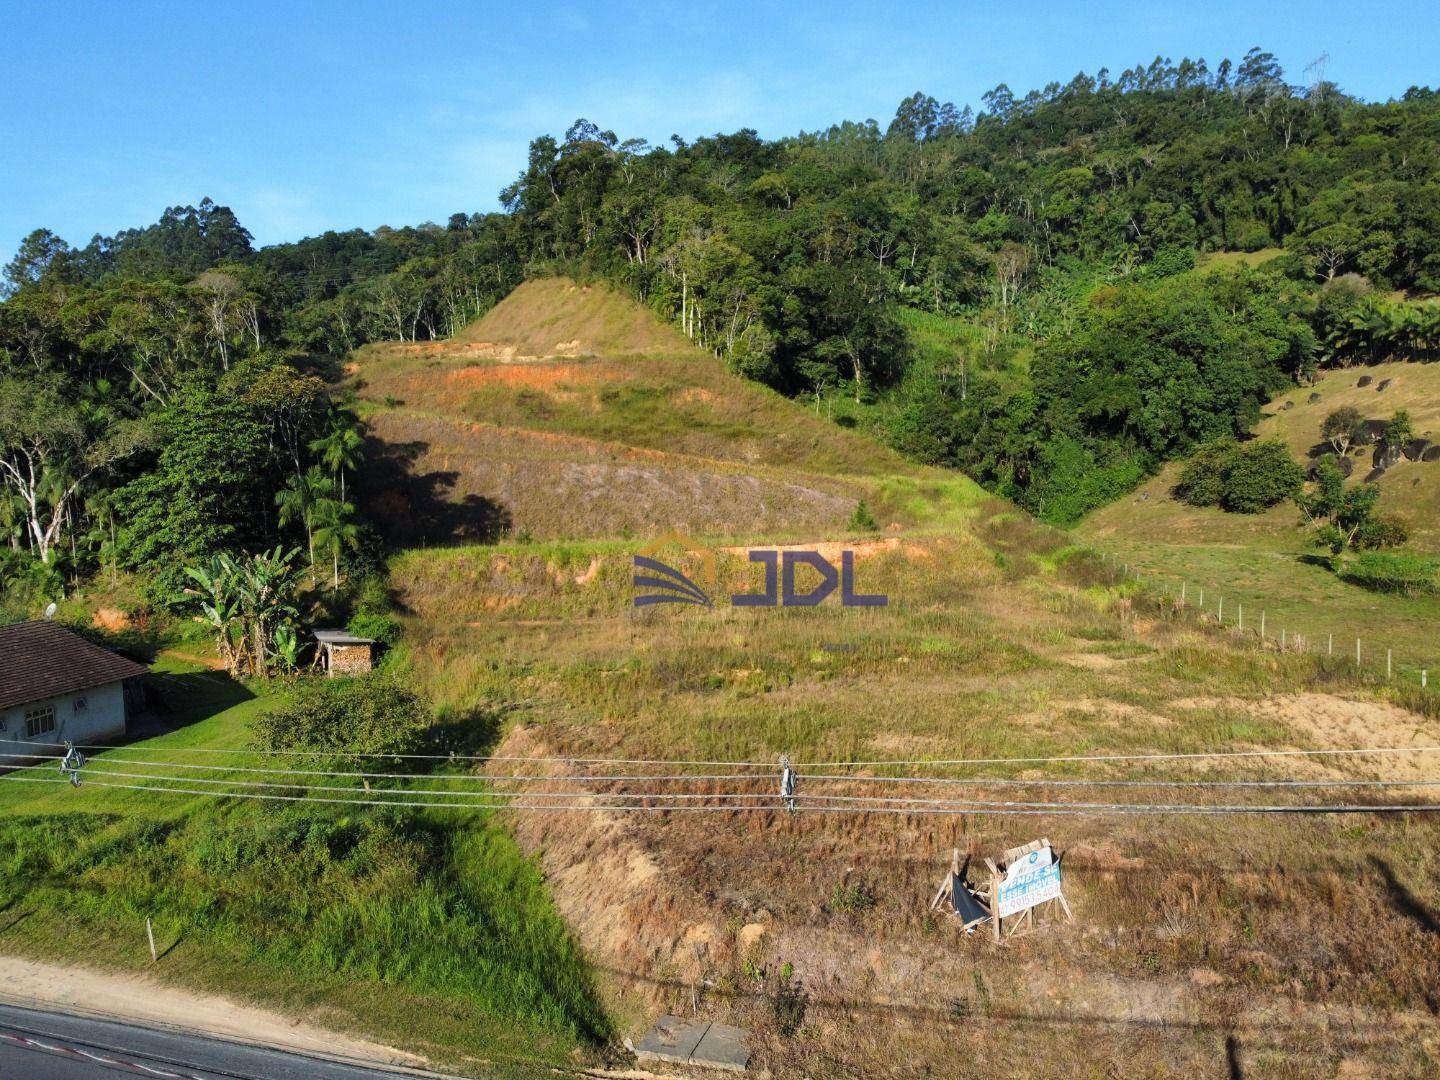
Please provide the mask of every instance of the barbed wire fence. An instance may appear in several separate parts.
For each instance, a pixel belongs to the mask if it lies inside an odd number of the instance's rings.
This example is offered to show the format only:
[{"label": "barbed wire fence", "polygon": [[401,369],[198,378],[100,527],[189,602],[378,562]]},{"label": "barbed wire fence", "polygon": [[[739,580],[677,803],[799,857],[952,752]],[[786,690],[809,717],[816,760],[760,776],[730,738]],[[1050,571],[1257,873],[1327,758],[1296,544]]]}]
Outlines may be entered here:
[{"label": "barbed wire fence", "polygon": [[1132,582],[1146,588],[1171,605],[1174,613],[1191,615],[1217,629],[1231,628],[1235,636],[1260,648],[1345,662],[1357,677],[1418,686],[1422,690],[1431,690],[1430,673],[1440,674],[1440,660],[1396,663],[1394,646],[1391,642],[1366,643],[1362,635],[1337,637],[1332,629],[1319,634],[1310,634],[1281,619],[1271,618],[1266,606],[1252,602],[1248,614],[1244,602],[1233,594],[1227,597],[1224,588],[1188,581],[1184,576],[1146,570],[1129,564],[1114,553],[1102,550],[1094,552],[1110,572],[1113,584]]}]

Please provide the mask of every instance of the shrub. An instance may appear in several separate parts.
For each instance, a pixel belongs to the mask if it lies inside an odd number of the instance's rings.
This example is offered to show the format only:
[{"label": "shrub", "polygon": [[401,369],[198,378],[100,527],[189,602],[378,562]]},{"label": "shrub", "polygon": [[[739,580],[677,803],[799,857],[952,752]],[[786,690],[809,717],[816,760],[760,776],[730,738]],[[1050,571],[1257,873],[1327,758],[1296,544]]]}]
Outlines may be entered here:
[{"label": "shrub", "polygon": [[1409,554],[1370,551],[1356,556],[1346,561],[1338,572],[1342,579],[1372,591],[1408,595],[1434,594],[1440,591],[1440,582],[1436,578],[1440,571],[1440,560]]},{"label": "shrub", "polygon": [[850,529],[854,531],[874,532],[879,530],[879,525],[873,515],[862,499],[857,505],[850,521]]},{"label": "shrub", "polygon": [[1403,522],[1392,516],[1386,515],[1368,519],[1357,528],[1352,542],[1354,547],[1365,550],[1374,550],[1400,546],[1409,539],[1408,529]]},{"label": "shrub", "polygon": [[251,722],[252,737],[260,748],[270,750],[313,750],[363,754],[411,754],[426,747],[432,724],[429,708],[416,692],[389,675],[376,674],[348,679],[313,677],[301,680],[278,706],[264,711]]},{"label": "shrub", "polygon": [[1299,492],[1304,480],[1304,472],[1290,455],[1287,447],[1278,440],[1239,444],[1230,440],[1222,440],[1202,445],[1185,464],[1173,493],[1181,501],[1198,506],[1218,506],[1233,513],[1257,513]]},{"label": "shrub", "polygon": [[1223,475],[1221,506],[1228,511],[1238,513],[1257,513],[1290,497],[1300,490],[1304,480],[1303,470],[1293,459],[1284,443],[1277,439],[1246,444],[1236,448]]},{"label": "shrub", "polygon": [[1399,447],[1412,440],[1416,437],[1415,431],[1412,420],[1406,410],[1401,409],[1396,411],[1390,420],[1386,423],[1382,437],[1384,444],[1391,447]]},{"label": "shrub", "polygon": [[1220,440],[1202,445],[1192,455],[1183,467],[1178,481],[1172,494],[1181,501],[1194,506],[1219,506],[1223,496],[1223,480],[1225,470],[1238,445],[1232,440]]},{"label": "shrub", "polygon": [[381,613],[365,613],[354,616],[346,627],[350,634],[375,640],[388,648],[394,645],[399,639],[402,629],[400,622],[392,615]]}]

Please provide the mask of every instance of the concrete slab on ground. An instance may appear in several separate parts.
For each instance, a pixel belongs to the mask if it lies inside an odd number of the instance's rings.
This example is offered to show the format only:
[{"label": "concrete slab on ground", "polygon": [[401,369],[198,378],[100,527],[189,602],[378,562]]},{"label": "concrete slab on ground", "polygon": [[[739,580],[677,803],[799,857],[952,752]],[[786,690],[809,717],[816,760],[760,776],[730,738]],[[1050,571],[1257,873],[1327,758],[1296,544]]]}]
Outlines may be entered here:
[{"label": "concrete slab on ground", "polygon": [[665,1014],[635,1047],[636,1057],[642,1061],[655,1060],[683,1064],[689,1063],[691,1056],[710,1026],[710,1021],[698,1020],[686,1020]]},{"label": "concrete slab on ground", "polygon": [[749,1060],[748,1033],[743,1029],[699,1019],[688,1020],[668,1015],[661,1017],[654,1026],[633,1048],[637,1058],[640,1062],[657,1061],[743,1072]]}]

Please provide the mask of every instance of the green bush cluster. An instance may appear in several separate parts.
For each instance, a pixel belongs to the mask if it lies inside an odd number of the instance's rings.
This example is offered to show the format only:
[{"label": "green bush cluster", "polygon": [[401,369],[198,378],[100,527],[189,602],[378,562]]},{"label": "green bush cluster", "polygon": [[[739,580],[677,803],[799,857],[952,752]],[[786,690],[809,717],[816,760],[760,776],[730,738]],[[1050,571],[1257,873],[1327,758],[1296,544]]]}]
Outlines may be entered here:
[{"label": "green bush cluster", "polygon": [[1175,497],[1194,506],[1217,506],[1233,513],[1258,513],[1292,496],[1299,491],[1304,481],[1304,472],[1281,440],[1266,440],[1241,444],[1230,440],[1219,440],[1200,447],[1186,463],[1174,490]]},{"label": "green bush cluster", "polygon": [[1375,592],[1409,595],[1433,595],[1440,591],[1440,560],[1407,553],[1367,551],[1346,560],[1339,568],[1338,573],[1342,579]]},{"label": "green bush cluster", "polygon": [[415,691],[387,673],[350,678],[309,677],[299,680],[279,705],[263,711],[250,723],[253,740],[261,749],[329,751],[338,754],[413,754],[428,745],[433,720],[427,704]]}]

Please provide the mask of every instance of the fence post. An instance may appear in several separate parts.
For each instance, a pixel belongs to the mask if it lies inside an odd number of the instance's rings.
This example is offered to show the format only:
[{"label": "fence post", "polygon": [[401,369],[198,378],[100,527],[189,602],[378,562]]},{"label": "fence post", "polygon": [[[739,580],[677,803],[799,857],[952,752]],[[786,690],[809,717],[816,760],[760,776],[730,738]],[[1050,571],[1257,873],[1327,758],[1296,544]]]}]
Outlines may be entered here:
[{"label": "fence post", "polygon": [[1387,647],[1386,658],[1386,669],[1387,679],[1393,678],[1392,654],[1392,650]]},{"label": "fence post", "polygon": [[1428,684],[1428,673],[1426,669],[1422,669],[1420,679],[1422,689],[1426,688]]},{"label": "fence post", "polygon": [[1355,662],[1358,669],[1362,662],[1361,655],[1361,639],[1357,636],[1356,644]]},{"label": "fence post", "polygon": [[1327,655],[1333,656],[1333,632],[1328,634],[1327,647]]},{"label": "fence post", "polygon": [[1243,618],[1243,603],[1237,602],[1237,628],[1242,634],[1244,629]]},{"label": "fence post", "polygon": [[1181,606],[1184,606],[1186,598],[1186,583],[1182,581],[1182,585],[1180,599]]},{"label": "fence post", "polygon": [[1260,637],[1262,641],[1264,640],[1266,631],[1266,613],[1264,609],[1262,609],[1260,624]]},{"label": "fence post", "polygon": [[146,917],[146,928],[149,950],[153,964],[157,962],[157,953],[153,933],[153,928],[151,918]]},{"label": "fence post", "polygon": [[1200,610],[1200,612],[1203,616],[1204,610],[1204,588],[1199,588],[1199,597],[1197,606]]},{"label": "fence post", "polygon": [[1221,596],[1218,602],[1217,609],[1217,622],[1223,625],[1223,596]]},{"label": "fence post", "polygon": [[1280,643],[1282,652],[1286,650],[1286,635],[1287,633],[1286,628],[1282,627]]}]

